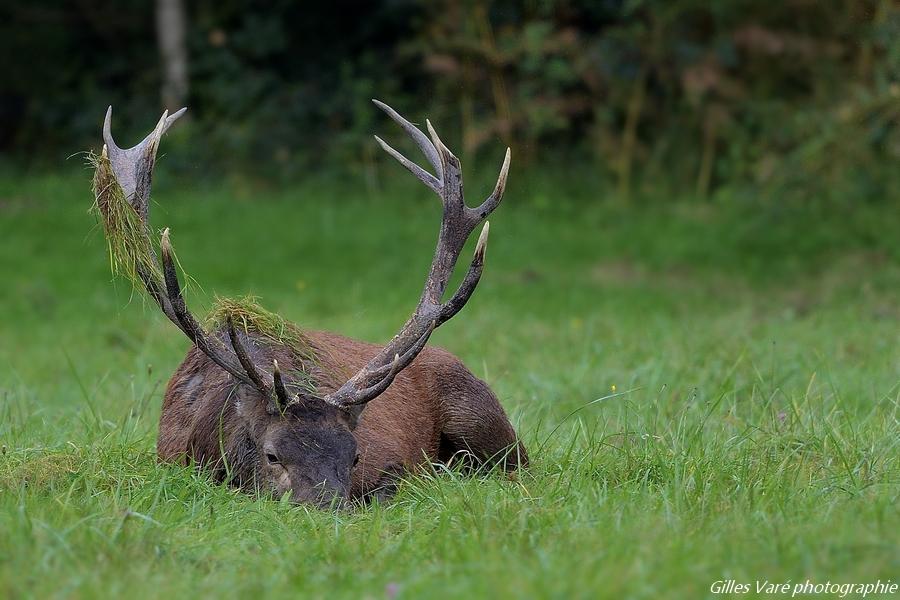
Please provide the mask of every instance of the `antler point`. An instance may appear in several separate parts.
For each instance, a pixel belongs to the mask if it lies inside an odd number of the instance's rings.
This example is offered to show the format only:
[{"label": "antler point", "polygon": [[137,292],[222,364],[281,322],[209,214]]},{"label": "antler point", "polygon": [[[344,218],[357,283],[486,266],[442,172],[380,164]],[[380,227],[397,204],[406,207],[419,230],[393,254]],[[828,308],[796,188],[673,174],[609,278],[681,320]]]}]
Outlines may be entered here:
[{"label": "antler point", "polygon": [[489,234],[490,225],[489,221],[485,221],[483,228],[480,234],[476,245],[475,254],[476,258],[480,258],[483,260],[485,252]]},{"label": "antler point", "polygon": [[167,255],[171,254],[170,234],[170,230],[167,226],[161,233],[161,244],[160,242],[162,252]]}]

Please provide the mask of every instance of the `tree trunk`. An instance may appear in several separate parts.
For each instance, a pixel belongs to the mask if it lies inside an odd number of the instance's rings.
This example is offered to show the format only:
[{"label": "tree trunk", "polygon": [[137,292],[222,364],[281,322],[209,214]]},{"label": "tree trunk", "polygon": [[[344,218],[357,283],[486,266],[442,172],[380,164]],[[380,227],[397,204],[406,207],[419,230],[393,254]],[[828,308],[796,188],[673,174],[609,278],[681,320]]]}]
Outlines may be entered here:
[{"label": "tree trunk", "polygon": [[176,110],[184,106],[188,93],[188,58],[186,40],[186,15],[183,0],[156,0],[156,17],[157,37],[162,65],[162,76],[161,99],[164,106],[170,110]]}]

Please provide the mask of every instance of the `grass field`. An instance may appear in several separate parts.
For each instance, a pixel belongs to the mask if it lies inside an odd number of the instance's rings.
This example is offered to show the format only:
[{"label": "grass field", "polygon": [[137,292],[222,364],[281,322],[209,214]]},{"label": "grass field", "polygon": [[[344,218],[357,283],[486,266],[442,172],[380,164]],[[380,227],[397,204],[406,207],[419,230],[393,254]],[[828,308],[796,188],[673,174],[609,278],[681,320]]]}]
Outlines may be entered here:
[{"label": "grass field", "polygon": [[[112,282],[104,242],[90,214],[89,174],[24,178],[5,174],[0,180],[0,597],[154,597],[483,598],[705,597],[716,580],[861,583],[900,578],[900,218],[896,206],[860,207],[841,215],[765,207],[728,208],[711,203],[671,202],[627,207],[602,201],[600,192],[564,193],[564,186],[512,184],[493,221],[485,277],[467,308],[432,337],[493,386],[527,444],[534,464],[516,478],[492,474],[470,478],[439,470],[405,480],[395,501],[351,512],[328,513],[250,497],[210,483],[200,473],[155,462],[154,446],[163,385],[188,348],[185,339],[122,281]],[[215,294],[257,293],[266,306],[305,327],[331,329],[372,341],[387,340],[412,309],[430,258],[440,210],[432,196],[390,178],[383,192],[366,191],[361,179],[330,183],[325,177],[288,190],[239,183],[205,186],[166,179],[164,161],[155,194],[154,226],[169,225],[183,265],[196,280],[188,300],[199,313]]]}]

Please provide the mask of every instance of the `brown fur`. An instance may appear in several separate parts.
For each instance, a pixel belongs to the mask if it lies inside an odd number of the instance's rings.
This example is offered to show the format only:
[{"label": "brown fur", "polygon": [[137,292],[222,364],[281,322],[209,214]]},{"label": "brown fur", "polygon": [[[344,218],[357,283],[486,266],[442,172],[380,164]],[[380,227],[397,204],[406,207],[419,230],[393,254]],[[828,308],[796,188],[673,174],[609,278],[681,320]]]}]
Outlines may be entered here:
[{"label": "brown fur", "polygon": [[[348,423],[356,442],[359,460],[350,473],[349,490],[335,484],[336,495],[358,499],[377,494],[384,497],[390,495],[395,476],[429,462],[448,461],[455,455],[464,454],[477,464],[500,464],[508,471],[527,464],[526,453],[496,396],[454,356],[443,349],[427,347],[394,381],[386,391],[365,406],[355,427]],[[265,400],[256,389],[239,383],[194,346],[172,377],[166,390],[159,427],[158,452],[160,460],[177,462],[192,461],[210,470],[217,480],[247,488],[262,487],[257,478],[260,449],[258,422],[265,419]],[[320,394],[330,392],[367,363],[382,347],[326,332],[305,332],[317,358],[305,367],[310,370]],[[261,364],[276,357],[285,372],[296,366],[286,348],[268,347],[252,337]],[[321,427],[340,427],[333,419],[323,418]]]}]

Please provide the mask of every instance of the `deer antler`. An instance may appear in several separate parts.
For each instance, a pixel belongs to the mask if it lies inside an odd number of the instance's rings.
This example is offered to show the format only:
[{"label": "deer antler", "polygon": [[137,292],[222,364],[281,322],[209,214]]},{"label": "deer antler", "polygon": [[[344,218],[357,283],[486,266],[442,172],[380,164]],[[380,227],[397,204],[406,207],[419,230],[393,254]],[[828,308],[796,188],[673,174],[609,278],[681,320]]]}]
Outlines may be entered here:
[{"label": "deer antler", "polygon": [[425,120],[431,139],[386,104],[373,99],[373,102],[399,124],[415,142],[435,171],[435,176],[406,158],[377,136],[374,137],[380,146],[440,197],[443,207],[442,222],[435,252],[421,297],[412,315],[399,332],[368,364],[334,392],[323,397],[327,403],[344,408],[368,402],[387,389],[398,373],[411,363],[421,351],[434,329],[457,314],[470,298],[481,277],[490,223],[485,223],[478,240],[473,259],[460,286],[446,303],[441,302],[449,280],[465,243],[473,230],[500,204],[505,187],[510,161],[510,150],[507,149],[494,192],[476,208],[466,206],[463,196],[463,186],[460,161],[442,142],[429,121]]},{"label": "deer antler", "polygon": [[[271,412],[287,404],[287,395],[282,387],[274,386],[274,378],[260,369],[251,361],[229,319],[227,325],[232,348],[228,348],[218,337],[209,335],[189,310],[182,295],[175,266],[168,227],[162,233],[160,244],[162,259],[162,281],[157,273],[138,264],[135,269],[151,297],[156,301],[165,315],[203,352],[216,364],[243,383],[254,386],[271,399],[273,391],[277,394],[269,408]],[[106,113],[103,129],[104,146],[102,158],[108,159],[111,170],[127,201],[140,218],[144,228],[141,233],[150,248],[149,202],[153,169],[161,137],[186,110],[186,107],[170,115],[165,111],[152,132],[141,142],[132,148],[122,149],[113,140],[111,132],[112,106]]]},{"label": "deer antler", "polygon": [[[399,373],[411,363],[422,350],[434,330],[459,312],[474,292],[483,271],[489,224],[485,222],[477,243],[473,259],[461,284],[449,300],[442,303],[446,288],[460,254],[470,234],[500,203],[505,187],[510,160],[508,148],[493,193],[476,208],[466,206],[463,196],[460,162],[441,141],[430,123],[426,121],[430,138],[384,103],[372,100],[410,135],[435,171],[434,175],[410,161],[377,136],[378,143],[440,197],[443,205],[443,214],[437,246],[421,297],[412,315],[393,339],[364,367],[335,391],[321,398],[324,402],[346,410],[374,399],[388,388]],[[271,374],[257,366],[250,357],[230,319],[225,320],[231,349],[217,337],[208,334],[186,306],[179,283],[168,229],[164,229],[160,243],[162,266],[157,261],[152,269],[139,264],[134,267],[148,292],[165,314],[191,341],[215,363],[238,380],[259,390],[270,400],[269,411],[282,410],[301,395],[290,399],[276,361]],[[120,149],[111,138],[111,106],[107,112],[103,127],[104,147],[102,160],[108,159],[111,170],[126,199],[141,220],[143,241],[149,247],[149,201],[153,168],[161,136],[185,112],[184,108],[171,115],[165,112],[155,128],[140,144],[128,149]]]}]

